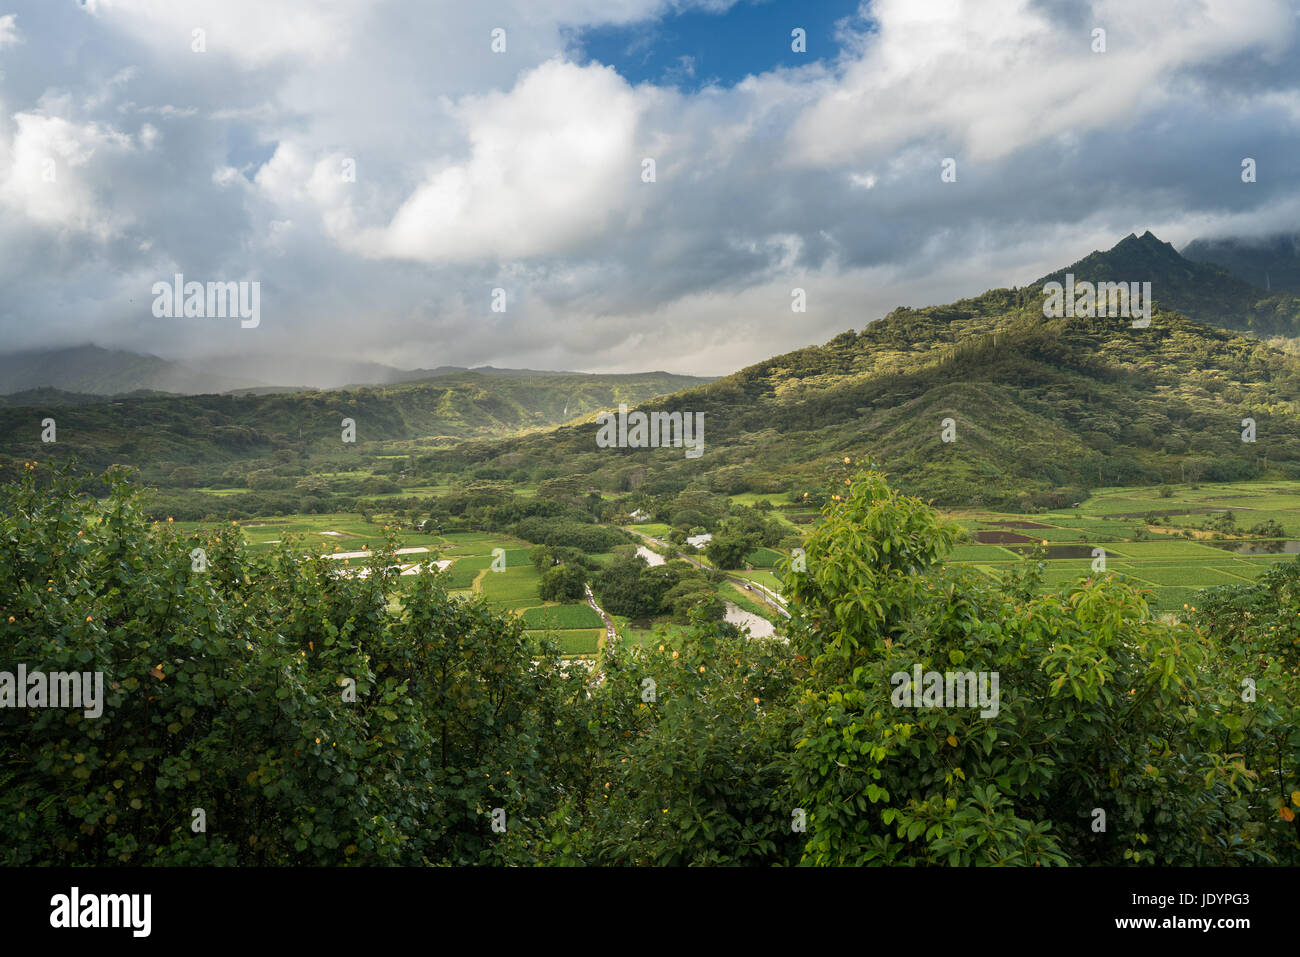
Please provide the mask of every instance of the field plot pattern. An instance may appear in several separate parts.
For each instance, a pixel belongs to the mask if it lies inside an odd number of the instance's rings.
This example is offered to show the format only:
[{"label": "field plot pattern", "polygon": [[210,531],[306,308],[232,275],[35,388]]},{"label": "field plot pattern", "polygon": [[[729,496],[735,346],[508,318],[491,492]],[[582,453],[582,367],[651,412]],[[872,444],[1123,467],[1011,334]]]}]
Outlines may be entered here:
[{"label": "field plot pattern", "polygon": [[[1300,482],[1272,482],[1174,487],[1166,498],[1155,488],[1102,489],[1075,508],[1038,513],[1030,517],[983,512],[954,511],[951,517],[981,541],[1004,541],[1010,534],[1030,541],[998,544],[958,544],[948,560],[972,566],[993,577],[1028,559],[1012,549],[1042,548],[1045,553],[1043,583],[1053,587],[1094,575],[1092,557],[1052,558],[1053,549],[1072,547],[1105,550],[1105,572],[1117,574],[1152,590],[1152,606],[1160,612],[1177,614],[1193,601],[1199,588],[1252,582],[1272,563],[1292,559],[1293,538],[1266,538],[1202,529],[1209,519],[1232,512],[1241,530],[1271,521],[1289,535],[1300,536]],[[1242,555],[1229,550],[1248,542],[1251,549],[1278,548],[1277,553]]]}]

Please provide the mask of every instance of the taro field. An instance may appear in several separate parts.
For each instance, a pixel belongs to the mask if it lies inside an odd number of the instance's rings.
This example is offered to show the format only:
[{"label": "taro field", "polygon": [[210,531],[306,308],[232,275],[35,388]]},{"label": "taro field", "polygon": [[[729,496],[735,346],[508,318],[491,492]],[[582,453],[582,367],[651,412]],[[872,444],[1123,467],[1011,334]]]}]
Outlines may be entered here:
[{"label": "taro field", "polygon": [[1024,560],[1039,546],[1045,551],[1045,584],[1052,587],[1093,573],[1094,549],[1104,550],[1106,572],[1118,573],[1151,592],[1149,602],[1158,612],[1179,614],[1201,588],[1250,582],[1273,562],[1294,560],[1300,551],[1300,483],[1275,481],[1158,488],[1104,488],[1076,507],[1027,515],[969,511],[953,512],[951,517],[969,533],[966,541],[955,548],[949,560],[972,565],[982,573],[995,577]]},{"label": "taro field", "polygon": [[[519,615],[528,629],[551,632],[565,655],[595,655],[603,643],[604,629],[598,614],[585,603],[563,604],[543,602],[538,593],[540,574],[529,561],[530,544],[508,536],[482,532],[426,533],[402,528],[398,558],[406,576],[417,573],[417,566],[435,559],[446,577],[445,585],[451,594],[462,596],[481,595],[494,609]],[[239,525],[248,546],[254,550],[270,550],[290,540],[301,544],[303,548],[344,562],[350,568],[363,566],[369,551],[382,545],[384,537],[383,523],[367,523],[354,514],[320,514],[259,518]],[[176,523],[187,530],[197,529],[205,523]],[[400,598],[390,607],[400,610]],[[596,561],[610,557],[597,554]]]}]

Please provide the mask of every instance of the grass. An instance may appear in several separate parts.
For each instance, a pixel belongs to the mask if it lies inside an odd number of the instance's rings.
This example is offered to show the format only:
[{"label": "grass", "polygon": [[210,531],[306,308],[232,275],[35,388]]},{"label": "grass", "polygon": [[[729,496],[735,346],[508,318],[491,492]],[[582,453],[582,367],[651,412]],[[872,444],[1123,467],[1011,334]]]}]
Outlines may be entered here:
[{"label": "grass", "polygon": [[450,581],[447,586],[450,589],[470,589],[479,573],[489,566],[491,562],[491,556],[469,556],[462,558],[456,559],[444,574],[450,576]]},{"label": "grass", "polygon": [[603,628],[603,623],[599,615],[588,604],[573,604],[536,606],[526,608],[522,614],[522,619],[525,625],[531,628],[550,628],[558,630],[578,628]]},{"label": "grass", "polygon": [[781,626],[785,619],[777,612],[766,605],[759,602],[752,594],[733,582],[726,582],[719,586],[718,595],[722,598],[731,602],[744,610],[773,622],[777,627],[778,634],[783,632]]},{"label": "grass", "polygon": [[1223,572],[1212,566],[1193,566],[1181,565],[1166,566],[1140,565],[1128,573],[1132,578],[1158,586],[1177,586],[1198,588],[1224,584],[1243,584],[1243,578]]},{"label": "grass", "polygon": [[641,532],[656,538],[666,539],[667,534],[671,531],[671,526],[663,523],[636,523],[624,527]]},{"label": "grass", "polygon": [[543,604],[538,592],[541,577],[536,568],[530,564],[509,567],[500,572],[488,571],[480,573],[477,589],[493,604],[503,609],[516,609]]},{"label": "grass", "polygon": [[739,493],[728,496],[730,503],[746,506],[751,506],[765,500],[775,506],[785,505],[793,503],[789,492],[775,492],[773,493]]},{"label": "grass", "polygon": [[[364,543],[375,549],[382,544],[385,534],[383,524],[370,524],[351,513],[327,513],[319,515],[293,514],[269,518],[255,518],[239,524],[248,548],[259,549],[273,547],[273,543],[292,537],[299,538],[308,549],[319,549],[320,555],[332,552],[336,546],[345,551],[359,550]],[[434,548],[444,543],[441,536],[399,529],[398,536],[401,547],[422,546]],[[177,527],[190,531],[212,527],[218,524],[227,528],[226,523],[188,522],[176,522]]]},{"label": "grass", "polygon": [[629,645],[654,646],[665,643],[665,638],[681,637],[688,633],[688,627],[669,622],[657,623],[650,628],[637,628],[616,620],[620,639]]},{"label": "grass", "polygon": [[952,550],[948,560],[959,562],[986,562],[1013,561],[1018,559],[1015,553],[996,545],[957,545]]},{"label": "grass", "polygon": [[785,557],[783,553],[764,547],[759,547],[747,555],[746,561],[757,568],[773,568],[778,560]]},{"label": "grass", "polygon": [[777,575],[769,571],[761,569],[750,571],[731,572],[735,577],[761,584],[779,593],[781,588],[781,583]]},{"label": "grass", "polygon": [[1172,613],[1176,615],[1182,613],[1184,604],[1192,607],[1196,606],[1199,589],[1176,587],[1158,588],[1153,603],[1156,609],[1162,613]]},{"label": "grass", "polygon": [[597,653],[600,641],[604,633],[603,627],[596,629],[560,631],[556,633],[562,655],[592,655]]},{"label": "grass", "polygon": [[549,632],[557,643],[562,655],[570,656],[575,655],[593,655],[598,653],[600,640],[604,632],[603,627],[595,629],[581,629],[553,630]]},{"label": "grass", "polygon": [[1209,560],[1220,559],[1228,553],[1223,550],[1183,540],[1112,543],[1105,546],[1107,553],[1135,559],[1162,559]]}]

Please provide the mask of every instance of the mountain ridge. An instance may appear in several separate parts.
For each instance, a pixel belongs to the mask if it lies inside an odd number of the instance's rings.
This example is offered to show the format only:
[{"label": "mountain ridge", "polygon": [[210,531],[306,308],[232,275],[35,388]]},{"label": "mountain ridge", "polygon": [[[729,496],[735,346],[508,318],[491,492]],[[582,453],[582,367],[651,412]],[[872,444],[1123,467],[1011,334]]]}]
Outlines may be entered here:
[{"label": "mountain ridge", "polygon": [[[564,426],[547,435],[500,439],[429,452],[415,469],[446,470],[501,462],[522,469],[560,455],[592,488],[667,491],[702,482],[715,491],[769,493],[816,488],[841,459],[877,458],[909,491],[949,503],[1030,509],[1069,505],[1094,486],[1185,481],[1187,476],[1229,480],[1279,473],[1300,476],[1300,361],[1241,331],[1191,318],[1175,307],[1208,282],[1223,307],[1211,310],[1219,323],[1237,324],[1256,291],[1218,267],[1190,263],[1148,231],[1051,273],[1028,287],[998,289],[942,306],[899,309],[826,342],[762,360],[716,381],[642,406],[645,411],[704,411],[707,451],[695,462],[661,449],[595,449],[593,425]],[[1078,279],[1150,281],[1157,287],[1151,327],[1134,330],[1125,318],[1044,318],[1042,283],[1075,271]],[[1242,419],[1255,419],[1260,439],[1251,445],[1241,442]],[[943,443],[940,423],[952,419],[958,441]]]},{"label": "mountain ridge", "polygon": [[[489,365],[470,367],[446,365],[433,368],[401,369],[383,364],[334,360],[327,372],[340,382],[326,386],[275,382],[229,374],[229,368],[249,363],[248,357],[214,357],[205,359],[203,371],[184,362],[151,355],[87,344],[57,349],[21,351],[0,355],[0,404],[13,405],[29,401],[64,405],[150,396],[237,395],[287,394],[352,390],[364,388],[426,384],[449,375],[471,372],[487,377],[524,378],[636,375],[675,375],[661,370],[642,373],[584,373],[568,371],[500,368]],[[277,358],[259,358],[258,369],[274,372]],[[370,372],[371,378],[348,379],[343,373]],[[686,376],[681,378],[708,381],[709,377]]]},{"label": "mountain ridge", "polygon": [[1268,292],[1257,288],[1218,264],[1188,260],[1169,243],[1160,240],[1148,230],[1141,236],[1131,233],[1108,250],[1096,250],[1070,265],[1056,270],[1030,284],[1030,288],[1040,288],[1047,282],[1063,282],[1066,274],[1073,274],[1076,281],[1103,282],[1150,282],[1154,302],[1208,325],[1261,336],[1300,337],[1300,297],[1284,292]]},{"label": "mountain ridge", "polygon": [[[1031,511],[1072,503],[1098,485],[1141,485],[1193,480],[1227,481],[1277,475],[1300,477],[1300,360],[1250,335],[1189,317],[1173,305],[1200,289],[1209,292],[1220,322],[1238,322],[1257,291],[1218,267],[1192,263],[1147,231],[1043,278],[1078,270],[1077,279],[1150,281],[1157,287],[1150,328],[1134,329],[1126,318],[1045,318],[1041,285],[997,289],[941,306],[898,309],[820,344],[777,355],[710,382],[683,377],[502,377],[463,371],[422,383],[292,395],[141,398],[100,406],[63,407],[58,432],[91,465],[137,458],[209,465],[271,456],[325,462],[358,452],[400,457],[403,480],[424,485],[496,475],[537,482],[563,474],[595,491],[674,490],[697,484],[721,493],[817,490],[845,458],[877,460],[908,491],[945,503]],[[599,448],[594,413],[623,403],[648,411],[705,412],[704,456],[687,459],[679,448]],[[36,440],[37,409],[0,408],[2,451],[14,462],[49,453]],[[339,446],[339,422],[345,417],[356,419],[358,446]],[[1246,419],[1259,434],[1254,442],[1241,441]]]}]

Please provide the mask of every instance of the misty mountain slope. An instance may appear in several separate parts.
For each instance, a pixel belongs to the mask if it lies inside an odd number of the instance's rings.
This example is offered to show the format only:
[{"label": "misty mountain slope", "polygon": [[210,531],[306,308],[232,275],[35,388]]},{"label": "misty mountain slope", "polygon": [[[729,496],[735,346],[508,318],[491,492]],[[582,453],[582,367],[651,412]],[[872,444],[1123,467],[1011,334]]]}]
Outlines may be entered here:
[{"label": "misty mountain slope", "polygon": [[[439,377],[431,383],[340,391],[239,396],[213,395],[125,399],[93,404],[0,407],[0,452],[12,460],[74,455],[91,468],[118,462],[150,465],[163,460],[195,464],[266,455],[278,448],[331,454],[349,449],[341,440],[343,418],[355,420],[357,444],[394,440],[432,444],[471,437],[499,435],[550,427],[622,402],[633,404],[707,380],[663,373],[604,375],[488,376],[463,371]],[[39,440],[41,420],[49,413],[57,422],[57,445],[45,446]]]},{"label": "misty mountain slope", "polygon": [[67,392],[111,396],[142,390],[181,394],[214,393],[265,385],[254,378],[216,374],[155,356],[85,345],[76,347],[0,355],[0,395],[41,388],[52,388]]},{"label": "misty mountain slope", "polygon": [[52,389],[89,396],[120,398],[151,392],[179,395],[219,394],[228,392],[291,393],[314,390],[427,383],[452,374],[471,371],[483,376],[524,379],[555,376],[579,376],[583,373],[522,369],[499,369],[488,365],[471,370],[461,366],[441,366],[430,369],[403,369],[384,364],[350,359],[302,355],[288,356],[276,355],[210,356],[188,362],[89,345],[67,348],[0,354],[0,396],[40,389]]},{"label": "misty mountain slope", "polygon": [[1300,233],[1279,235],[1262,239],[1242,239],[1238,238],[1198,239],[1188,244],[1181,252],[1184,258],[1197,262],[1220,266],[1259,289],[1274,293],[1300,294]]}]

